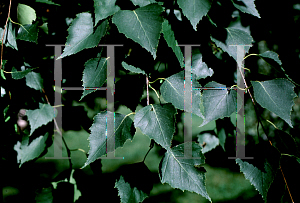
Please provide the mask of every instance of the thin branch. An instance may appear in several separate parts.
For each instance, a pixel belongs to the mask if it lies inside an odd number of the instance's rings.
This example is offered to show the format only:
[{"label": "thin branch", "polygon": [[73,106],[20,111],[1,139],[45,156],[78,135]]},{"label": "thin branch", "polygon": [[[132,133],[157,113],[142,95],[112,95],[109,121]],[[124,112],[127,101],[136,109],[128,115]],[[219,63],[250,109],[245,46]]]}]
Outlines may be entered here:
[{"label": "thin branch", "polygon": [[[71,157],[71,152],[67,145],[67,144],[63,136],[62,137],[62,133],[58,126],[58,125],[55,118],[54,117],[54,121],[57,132],[59,133],[64,143],[64,144],[66,147],[68,157]],[[48,104],[51,105],[46,94],[44,89],[42,89],[43,92],[45,97]],[[71,170],[72,168],[72,164],[71,159],[69,159],[69,164]]]},{"label": "thin branch", "polygon": [[149,105],[149,87],[148,89],[149,83],[148,76],[146,76],[146,80],[147,92],[147,105]]},{"label": "thin branch", "polygon": [[[266,135],[269,142],[271,146],[273,146],[271,140],[270,140],[265,128],[264,127],[258,114],[258,112],[253,98],[251,92],[250,94],[250,90],[248,90],[248,92],[252,100],[252,104],[253,103],[257,118],[259,123],[261,123],[262,128],[265,134]],[[294,203],[293,199],[291,194],[286,180],[283,172],[281,168],[281,167],[280,165],[280,169],[286,185],[291,199],[293,203]],[[240,73],[243,78],[246,88],[247,90],[248,88],[244,75],[242,73],[241,69],[239,68]]]},{"label": "thin branch", "polygon": [[7,17],[5,26],[2,38],[1,53],[1,62],[0,69],[2,69],[2,67],[3,59],[2,61],[3,55],[3,45],[4,47],[3,43],[5,34],[7,27],[8,20],[10,17],[11,2],[11,0],[10,1],[9,9],[8,13],[8,17]]}]

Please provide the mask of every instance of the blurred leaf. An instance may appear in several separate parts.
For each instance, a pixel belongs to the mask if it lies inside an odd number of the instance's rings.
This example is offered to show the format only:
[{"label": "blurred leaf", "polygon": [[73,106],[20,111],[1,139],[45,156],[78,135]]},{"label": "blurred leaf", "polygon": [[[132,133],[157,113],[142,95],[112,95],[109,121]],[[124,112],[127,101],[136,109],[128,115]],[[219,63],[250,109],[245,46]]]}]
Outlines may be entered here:
[{"label": "blurred leaf", "polygon": [[46,146],[46,144],[45,143],[48,137],[48,133],[47,133],[43,136],[39,136],[39,137],[35,139],[29,144],[29,136],[24,135],[22,139],[22,143],[18,141],[17,144],[14,145],[14,149],[17,153],[17,163],[20,163],[19,167],[21,167],[23,163],[38,157],[44,150]]}]

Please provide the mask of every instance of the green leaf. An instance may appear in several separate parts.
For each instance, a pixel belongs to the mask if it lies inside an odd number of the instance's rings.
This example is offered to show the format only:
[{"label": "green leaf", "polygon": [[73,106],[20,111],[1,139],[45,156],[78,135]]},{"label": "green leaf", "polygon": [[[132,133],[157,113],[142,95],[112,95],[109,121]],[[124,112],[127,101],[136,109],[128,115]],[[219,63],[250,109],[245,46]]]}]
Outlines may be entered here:
[{"label": "green leaf", "polygon": [[[42,90],[43,88],[43,80],[40,74],[41,73],[31,72],[30,72],[25,75],[26,79],[26,84],[27,86],[37,90]],[[26,71],[25,69],[24,73]]]},{"label": "green leaf", "polygon": [[[165,79],[163,83],[160,88],[161,93],[164,100],[171,103],[178,109],[184,110],[184,71],[175,74]],[[204,118],[200,110],[201,97],[201,93],[199,89],[193,89],[192,92],[192,113],[202,118]],[[199,87],[199,83],[196,81],[194,76],[192,76],[192,84],[194,88],[195,88]]]},{"label": "green leaf", "polygon": [[206,63],[202,61],[202,55],[199,50],[200,49],[194,49],[192,55],[192,73],[196,76],[196,80],[203,79],[204,79],[209,76],[211,77],[213,75],[214,71],[210,68],[209,69]]},{"label": "green leaf", "polygon": [[230,90],[230,91],[229,95],[225,85],[220,84],[213,81],[208,83],[205,87],[214,88],[225,88],[223,89],[210,89],[204,90],[202,97],[203,101],[204,111],[204,116],[205,118],[202,123],[199,127],[201,127],[205,125],[211,121],[215,120],[219,118],[228,117],[234,112],[238,112],[241,107],[242,104],[240,103],[237,104],[237,94],[236,90]]},{"label": "green leaf", "polygon": [[88,94],[92,93],[92,92],[96,91],[95,88],[98,88],[103,86],[107,79],[107,62],[108,58],[101,58],[101,60],[98,58],[92,58],[94,59],[89,59],[85,64],[85,68],[83,72],[83,80],[82,78],[83,83],[83,87],[87,88],[91,88],[91,90],[85,90],[84,89],[83,94],[80,99],[81,100]]},{"label": "green leaf", "polygon": [[139,44],[153,55],[154,59],[156,58],[156,52],[159,40],[163,20],[160,15],[164,8],[156,4],[151,4],[146,6],[145,6],[132,11],[126,10],[122,10],[116,13],[113,17],[112,21],[117,27],[120,33],[124,33],[126,37],[131,39]]},{"label": "green leaf", "polygon": [[118,195],[120,196],[121,200],[122,203],[138,203],[144,201],[144,199],[148,197],[148,195],[144,192],[136,187],[132,188],[129,183],[124,180],[123,176],[120,176],[120,177],[119,181],[116,181],[115,186],[118,190]]},{"label": "green leaf", "polygon": [[14,145],[14,149],[17,153],[17,163],[20,163],[19,167],[21,167],[23,163],[38,157],[44,150],[46,146],[45,142],[46,142],[48,135],[48,133],[47,132],[44,136],[40,136],[32,141],[28,146],[29,141],[29,137],[25,135],[22,139],[22,143],[18,141],[17,144]]},{"label": "green leaf", "polygon": [[[5,33],[3,41],[6,47],[10,47],[14,49],[18,50],[16,42],[15,29],[12,28],[12,24],[9,20],[8,26]],[[1,42],[4,30],[3,28],[0,28],[0,37],[1,35],[0,42]],[[8,36],[7,38],[7,34],[8,32]]]},{"label": "green leaf", "polygon": [[274,113],[284,120],[286,122],[292,127],[291,119],[290,115],[291,113],[292,107],[294,104],[293,98],[297,97],[297,96],[293,90],[294,86],[295,87],[292,83],[285,79],[279,78],[276,79],[262,82],[255,81],[251,81],[252,85],[254,89],[254,97],[257,102],[264,108],[265,108]]},{"label": "green leaf", "polygon": [[279,56],[278,54],[272,51],[267,51],[261,54],[258,55],[264,58],[268,58],[272,59],[280,65],[282,65],[282,63],[278,56]]},{"label": "green leaf", "polygon": [[47,35],[48,33],[48,23],[44,23],[40,26],[38,27],[43,30]]},{"label": "green leaf", "polygon": [[156,3],[156,1],[154,0],[131,0],[134,5],[136,6],[139,5],[137,6],[142,7],[152,3]]},{"label": "green leaf", "polygon": [[29,6],[28,6],[24,4],[20,4],[19,2],[17,9],[17,13],[18,21],[23,25],[28,24],[32,24],[32,22],[36,20],[36,13],[34,9]]},{"label": "green leaf", "polygon": [[178,188],[181,190],[187,190],[191,192],[195,192],[201,195],[210,201],[211,200],[206,190],[205,181],[205,174],[206,170],[202,167],[199,167],[200,165],[205,163],[205,158],[201,150],[203,148],[194,142],[192,142],[192,157],[200,157],[200,159],[182,159],[177,157],[184,157],[184,144],[177,145],[171,149],[167,150],[159,165],[159,174],[161,183],[166,183],[170,184],[174,188]]},{"label": "green leaf", "polygon": [[225,152],[225,144],[226,136],[225,129],[223,128],[221,129],[217,132],[217,133],[219,140],[219,142]]},{"label": "green leaf", "polygon": [[295,156],[299,158],[300,158],[300,153],[298,149],[299,149],[295,140],[291,135],[281,130],[277,129],[275,129],[275,136],[273,137],[274,141],[272,139],[272,144],[283,154],[287,154]]},{"label": "green leaf", "polygon": [[48,0],[36,0],[36,2],[41,3],[49,4],[50,5],[54,5],[59,6],[61,5]]},{"label": "green leaf", "polygon": [[203,149],[202,148],[202,152],[203,154],[209,151],[210,151],[215,148],[219,145],[219,139],[215,136],[209,133],[205,133],[203,134],[197,135],[199,144],[202,145],[205,141],[205,145]]},{"label": "green leaf", "polygon": [[169,47],[171,47],[177,58],[179,62],[181,67],[184,67],[184,58],[181,50],[175,38],[173,30],[172,31],[171,26],[168,21],[168,20],[165,19],[162,25],[162,32],[164,35],[164,37]]},{"label": "green leaf", "polygon": [[176,114],[176,110],[173,105],[168,103],[162,106],[158,104],[149,105],[139,110],[136,114],[134,120],[134,125],[137,129],[138,126],[141,129],[142,133],[150,137],[150,139],[154,139],[156,143],[162,146],[163,148],[168,149],[171,147],[171,143],[175,129],[175,120],[174,115]]},{"label": "green leaf", "polygon": [[21,26],[18,31],[17,39],[23,40],[26,41],[33,42],[37,44],[38,34],[38,30],[39,32],[37,25],[38,27],[38,23],[33,24],[25,25],[23,27]]},{"label": "green leaf", "polygon": [[132,140],[134,133],[134,129],[132,123],[132,119],[129,117],[118,113],[108,112],[105,111],[97,114],[94,118],[94,121],[90,129],[91,133],[89,137],[89,145],[90,147],[88,159],[82,168],[86,167],[88,165],[93,162],[97,159],[106,154],[106,136],[107,131],[106,128],[107,122],[107,118],[115,118],[115,131],[114,129],[115,134],[108,134],[107,139],[115,139],[115,149],[122,147],[127,139]]},{"label": "green leaf", "polygon": [[262,196],[265,201],[266,201],[267,193],[275,177],[277,168],[271,164],[267,161],[264,162],[264,167],[265,171],[260,170],[256,167],[249,163],[238,158],[237,160],[236,158],[236,163],[240,165],[240,170],[244,175],[246,179],[250,181],[250,182],[259,192]]},{"label": "green leaf", "polygon": [[125,69],[130,71],[131,72],[141,74],[139,73],[146,75],[148,75],[144,72],[146,71],[144,71],[139,68],[137,68],[131,65],[129,65],[125,62],[123,60],[122,65]]},{"label": "green leaf", "polygon": [[96,47],[99,43],[101,39],[105,34],[107,29],[108,24],[107,20],[103,21],[96,29],[94,33],[93,30],[93,22],[92,15],[89,13],[81,13],[76,15],[76,17],[72,22],[68,30],[69,36],[68,34],[66,45],[61,56],[57,58],[60,59],[67,56],[78,53],[84,49]]},{"label": "green leaf", "polygon": [[234,6],[241,11],[241,12],[250,14],[259,18],[260,18],[260,16],[255,6],[254,1],[256,0],[237,0],[243,2],[246,6],[246,7],[235,3],[233,2],[235,1],[231,0]]},{"label": "green leaf", "polygon": [[178,0],[177,2],[183,13],[191,23],[195,31],[197,31],[197,25],[202,18],[204,16],[207,14],[211,7],[212,0]]},{"label": "green leaf", "polygon": [[115,5],[116,0],[94,0],[95,18],[96,18],[95,22],[95,26],[101,20],[106,18],[114,14],[120,10],[120,7]]},{"label": "green leaf", "polygon": [[[12,67],[12,71],[11,75],[12,73],[12,78],[15,79],[21,79],[25,77],[25,76],[29,73],[34,69],[29,68],[23,71],[16,71],[18,70],[14,67]],[[41,79],[41,83],[42,85],[42,81]]]},{"label": "green leaf", "polygon": [[[227,53],[236,60],[237,54],[237,46],[228,46],[231,45],[251,45],[253,38],[246,32],[239,29],[233,28],[225,28],[227,32],[227,37],[225,41],[225,44],[222,42],[216,39],[211,36],[211,40],[215,42],[217,46]],[[250,46],[246,46],[244,47],[245,53],[248,53]]]},{"label": "green leaf", "polygon": [[44,188],[40,188],[36,193],[36,195],[35,199],[36,203],[52,203],[53,201],[52,187],[42,187]]},{"label": "green leaf", "polygon": [[57,113],[58,112],[53,110],[55,110],[54,107],[50,106],[49,104],[45,104],[39,103],[39,109],[31,110],[26,110],[26,115],[27,115],[31,130],[30,131],[30,135],[32,135],[33,131],[43,125],[45,125],[50,122],[54,119]]}]

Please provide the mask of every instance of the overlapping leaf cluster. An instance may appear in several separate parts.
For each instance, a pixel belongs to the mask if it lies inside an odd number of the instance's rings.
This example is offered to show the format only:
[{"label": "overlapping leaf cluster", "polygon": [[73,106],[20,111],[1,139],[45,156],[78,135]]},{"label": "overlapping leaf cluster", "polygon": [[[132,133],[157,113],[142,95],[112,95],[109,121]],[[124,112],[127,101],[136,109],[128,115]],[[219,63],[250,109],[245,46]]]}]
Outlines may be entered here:
[{"label": "overlapping leaf cluster", "polygon": [[[107,155],[106,142],[111,139],[115,140],[115,149],[122,147],[127,140],[132,140],[135,133],[134,128],[139,128],[143,134],[152,139],[166,151],[159,165],[159,175],[161,183],[168,183],[173,187],[199,194],[211,201],[210,197],[206,189],[204,164],[205,160],[204,154],[220,144],[225,151],[225,143],[226,137],[224,129],[219,130],[217,136],[209,134],[198,135],[198,143],[194,142],[191,145],[193,159],[184,158],[184,147],[186,143],[172,146],[172,142],[176,126],[175,116],[179,110],[185,111],[186,104],[184,94],[189,82],[185,80],[186,72],[183,70],[163,79],[158,96],[163,99],[163,103],[147,105],[135,113],[133,120],[127,115],[106,111],[97,114],[90,129],[88,158],[82,168],[86,167],[97,159]],[[161,34],[176,56],[180,66],[183,68],[186,62],[176,39],[171,23],[161,14],[165,12],[164,4],[154,0],[131,0],[134,5],[138,7],[134,10],[123,10],[116,4],[116,0],[94,0],[94,15],[87,12],[79,13],[69,26],[65,49],[57,60],[76,54],[82,50],[96,47],[108,33],[109,26],[116,26],[119,32],[144,48],[156,59]],[[192,79],[191,83],[193,88],[191,97],[192,103],[191,113],[203,119],[201,127],[212,121],[229,116],[239,111],[242,104],[237,103],[237,91],[232,89],[228,91],[226,86],[214,81],[201,85],[201,81],[214,74],[214,70],[208,67],[201,53],[195,49],[192,54]],[[289,126],[293,127],[290,116],[295,97],[294,84],[284,77],[266,81],[251,81],[254,92],[254,98],[260,106],[269,110],[284,120]],[[18,155],[17,160],[20,165],[39,156],[44,151],[48,134],[42,135],[33,140],[29,144],[29,138],[36,130],[52,121],[55,117],[55,108],[47,104],[38,103],[40,108],[26,111],[30,126],[30,133],[24,136],[21,142],[17,142],[14,148]],[[18,20],[21,25],[17,32],[10,21],[4,37],[5,46],[18,50],[17,40],[22,40],[37,43],[39,29],[46,28],[34,23],[36,16],[34,9],[24,4],[18,4]],[[244,175],[259,192],[265,200],[274,179],[279,165],[266,159],[264,163],[264,169],[258,168],[248,162],[237,159],[236,161]],[[90,58],[84,65],[82,80],[84,89],[81,99],[94,92],[93,88],[102,87],[106,82],[111,58],[107,57]],[[224,28],[227,37],[223,42],[210,35],[211,41],[224,52],[238,62],[236,45],[251,45],[253,39],[251,35],[243,30],[231,27]],[[212,1],[208,0],[178,0],[177,3],[182,13],[190,22],[196,32],[199,21],[206,17],[215,25],[207,15],[211,9]],[[149,192],[133,186],[121,176],[114,185],[118,190],[121,202],[141,202],[149,196]],[[11,71],[12,79],[21,80],[25,77],[27,86],[40,92],[44,87],[43,80],[40,74],[27,64],[19,68],[13,67]],[[278,151],[293,157],[300,163],[299,151],[293,138],[277,129],[280,139],[275,145]],[[261,18],[255,7],[254,0],[240,0],[244,3],[244,7],[232,0],[232,4],[240,11]],[[123,61],[122,65],[126,70],[144,77],[150,77],[142,67],[135,67]],[[282,65],[276,53],[269,51],[257,56],[274,60],[278,65]],[[115,124],[113,133],[107,134],[107,118],[114,118]],[[245,53],[249,52],[250,46],[245,46]],[[285,143],[292,144],[293,148],[287,148]],[[0,27],[0,35],[2,36],[4,29]],[[2,78],[5,79],[2,69]],[[215,88],[212,92],[209,88]]]}]

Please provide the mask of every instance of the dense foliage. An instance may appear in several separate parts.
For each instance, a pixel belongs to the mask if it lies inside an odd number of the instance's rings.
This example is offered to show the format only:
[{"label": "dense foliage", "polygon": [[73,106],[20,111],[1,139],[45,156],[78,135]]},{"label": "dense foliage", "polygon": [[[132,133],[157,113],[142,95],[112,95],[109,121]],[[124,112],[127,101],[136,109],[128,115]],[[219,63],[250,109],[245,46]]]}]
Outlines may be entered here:
[{"label": "dense foliage", "polygon": [[[300,36],[296,29],[300,22],[300,4],[290,1],[279,5],[271,1],[237,0],[124,0],[64,1],[36,0],[15,2],[11,1],[0,2],[1,75],[0,79],[1,95],[0,99],[1,113],[1,178],[2,198],[4,202],[87,202],[96,198],[100,201],[109,198],[110,202],[184,202],[177,196],[164,198],[158,190],[167,184],[174,191],[186,191],[197,194],[188,201],[195,202],[254,202],[300,202],[298,191],[300,165],[299,108],[299,78],[294,74],[300,61],[299,48]],[[212,167],[228,168],[233,175],[215,180],[218,172],[209,176]],[[238,181],[241,174],[251,185],[252,189],[242,190],[243,184]],[[221,199],[214,187],[229,191]],[[283,14],[271,13],[272,9]],[[235,185],[231,189],[230,182]],[[279,21],[285,22],[279,26]]]}]

